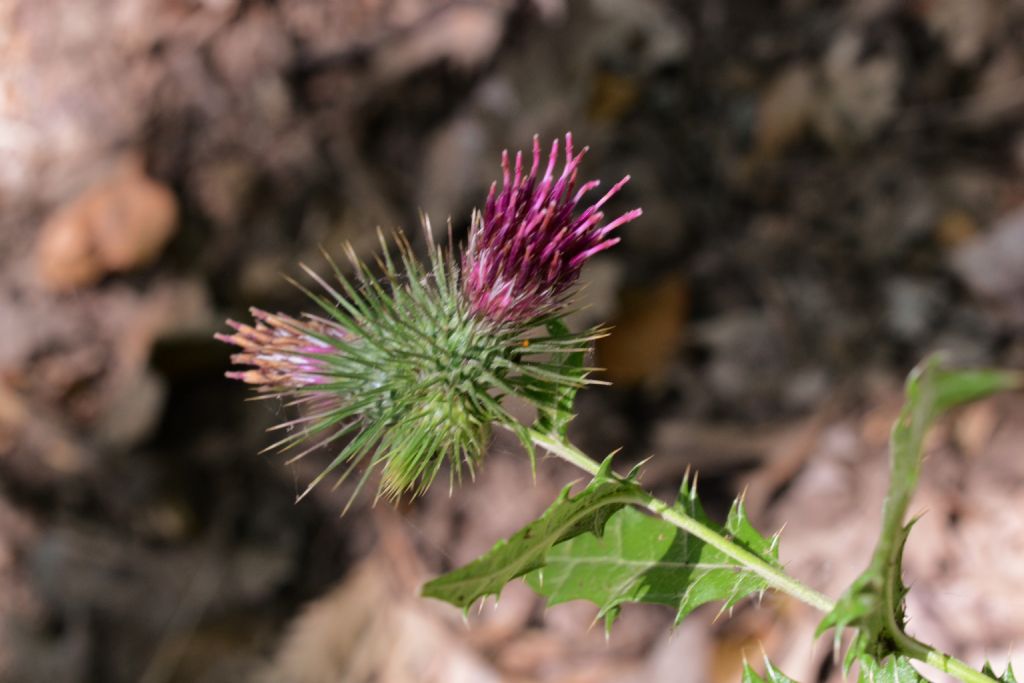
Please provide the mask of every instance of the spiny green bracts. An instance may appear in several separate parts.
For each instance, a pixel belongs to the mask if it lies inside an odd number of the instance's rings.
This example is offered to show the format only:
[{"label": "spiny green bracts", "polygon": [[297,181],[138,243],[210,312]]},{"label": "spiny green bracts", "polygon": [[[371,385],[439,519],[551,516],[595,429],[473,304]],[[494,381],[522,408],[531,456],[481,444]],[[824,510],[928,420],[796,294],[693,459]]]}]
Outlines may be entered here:
[{"label": "spiny green bracts", "polygon": [[254,385],[267,396],[283,398],[305,410],[301,416],[275,427],[290,433],[269,448],[296,452],[291,462],[320,447],[338,446],[334,459],[301,495],[337,470],[340,482],[362,469],[357,493],[377,469],[382,473],[378,494],[392,499],[404,493],[422,494],[448,460],[452,487],[480,463],[492,425],[503,425],[516,433],[533,455],[526,429],[501,404],[512,395],[533,403],[541,413],[555,409],[561,388],[584,385],[588,369],[564,360],[581,351],[600,333],[570,334],[553,317],[498,322],[475,313],[464,293],[455,254],[431,243],[428,264],[417,261],[408,242],[399,235],[397,260],[389,253],[383,239],[378,276],[348,248],[347,254],[356,275],[349,277],[328,257],[336,282],[332,284],[304,266],[320,292],[298,285],[319,308],[318,315],[306,314],[300,319],[253,310],[255,326],[228,321],[235,331],[217,338],[243,348],[232,361],[251,368],[227,375]]}]

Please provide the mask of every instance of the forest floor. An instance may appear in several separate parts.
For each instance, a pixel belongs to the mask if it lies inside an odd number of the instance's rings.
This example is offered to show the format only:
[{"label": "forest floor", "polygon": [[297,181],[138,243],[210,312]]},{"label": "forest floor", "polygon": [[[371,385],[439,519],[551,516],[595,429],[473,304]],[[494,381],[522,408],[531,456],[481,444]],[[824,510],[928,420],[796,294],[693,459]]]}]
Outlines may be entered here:
[{"label": "forest floor", "polygon": [[[230,350],[211,339],[226,317],[243,318],[248,305],[298,313],[305,302],[282,278],[348,241],[371,257],[378,227],[405,227],[420,247],[419,211],[460,238],[499,170],[500,150],[565,133],[590,146],[584,172],[607,182],[633,176],[609,211],[643,206],[645,216],[622,230],[622,243],[587,266],[577,325],[614,324],[594,353],[613,385],[581,394],[572,436],[595,457],[620,447],[622,468],[653,454],[644,482],[669,497],[687,466],[699,469],[707,508],[718,517],[742,490],[759,529],[784,529],[781,558],[794,573],[834,597],[868,560],[886,481],[886,440],[907,371],[935,349],[966,365],[1024,366],[1024,6],[1019,0],[862,1],[449,0],[0,1],[0,680],[89,682],[584,681],[736,681],[743,655],[758,660],[762,647],[787,674],[806,682],[837,677],[827,643],[810,638],[819,616],[776,596],[737,609],[731,620],[704,609],[673,630],[669,614],[654,607],[627,609],[607,640],[589,605],[566,603],[549,611],[521,584],[467,618],[416,596],[425,578],[471,559],[542,510],[578,474],[545,459],[535,479],[515,444],[496,439],[481,475],[450,498],[446,489],[394,509],[365,500],[340,519],[348,491],[324,488],[297,505],[294,496],[317,470],[316,456],[290,467],[261,452],[285,411],[223,378]],[[1001,663],[1024,638],[1024,456],[1024,398],[1009,396],[961,410],[935,430],[914,511],[926,511],[907,548],[908,608],[914,633],[973,662]]]}]

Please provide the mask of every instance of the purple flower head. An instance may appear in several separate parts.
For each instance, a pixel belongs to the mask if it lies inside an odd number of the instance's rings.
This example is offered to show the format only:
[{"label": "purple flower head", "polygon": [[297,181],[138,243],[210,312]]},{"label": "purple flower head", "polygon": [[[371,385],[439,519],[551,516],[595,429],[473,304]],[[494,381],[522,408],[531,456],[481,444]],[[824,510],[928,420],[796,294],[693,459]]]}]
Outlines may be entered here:
[{"label": "purple flower head", "polygon": [[227,377],[258,386],[259,391],[285,393],[305,387],[326,384],[332,381],[330,366],[323,356],[336,351],[335,347],[322,338],[349,339],[349,335],[333,322],[314,317],[301,321],[283,314],[273,314],[252,307],[250,311],[255,321],[255,327],[228,319],[227,324],[236,331],[232,334],[215,334],[216,339],[240,347],[242,351],[231,356],[232,363],[252,367],[247,370],[226,372]]},{"label": "purple flower head", "polygon": [[554,175],[559,149],[558,139],[554,140],[543,176],[538,176],[541,149],[538,137],[534,136],[532,165],[528,173],[524,173],[522,152],[517,152],[513,169],[506,149],[502,156],[503,179],[500,193],[496,182],[492,185],[482,214],[475,217],[463,261],[464,287],[474,313],[498,322],[521,322],[549,312],[561,305],[587,259],[619,242],[611,233],[618,227],[640,216],[642,209],[634,209],[605,224],[601,208],[630,178],[623,178],[595,203],[578,211],[583,196],[600,185],[598,180],[591,180],[576,188],[578,168],[587,148],[574,155],[571,132],[565,135],[565,162],[560,176]]}]

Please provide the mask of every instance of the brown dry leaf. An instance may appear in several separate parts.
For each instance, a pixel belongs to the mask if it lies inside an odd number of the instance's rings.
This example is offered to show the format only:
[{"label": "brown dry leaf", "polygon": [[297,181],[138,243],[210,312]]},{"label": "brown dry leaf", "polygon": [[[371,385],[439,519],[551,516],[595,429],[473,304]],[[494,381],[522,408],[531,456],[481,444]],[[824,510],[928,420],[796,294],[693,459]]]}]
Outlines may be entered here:
[{"label": "brown dry leaf", "polygon": [[212,46],[211,57],[219,72],[232,82],[253,84],[256,80],[282,72],[294,59],[291,38],[284,29],[282,19],[271,10],[257,6],[232,23]]},{"label": "brown dry leaf", "polygon": [[176,230],[178,209],[175,197],[168,187],[146,176],[139,159],[131,157],[126,159],[106,178],[90,188],[52,215],[42,227],[36,246],[36,266],[40,280],[50,290],[65,291],[93,284],[109,273],[129,271],[154,262]]},{"label": "brown dry leaf", "polygon": [[261,678],[262,683],[368,683],[373,680],[392,683],[499,683],[499,676],[467,647],[449,633],[448,626],[430,613],[427,602],[409,596],[394,573],[389,559],[381,552],[364,560],[337,587],[314,603],[294,622],[272,665]]},{"label": "brown dry leaf", "polygon": [[802,134],[809,124],[813,111],[815,94],[813,73],[805,64],[797,63],[786,68],[767,86],[761,98],[758,109],[756,128],[756,155],[761,160],[771,160]]},{"label": "brown dry leaf", "polygon": [[942,246],[948,249],[954,249],[968,242],[978,234],[978,225],[972,216],[964,210],[955,209],[945,213],[941,218],[937,227],[936,239]]},{"label": "brown dry leaf", "polygon": [[9,504],[6,500],[0,500],[0,594],[3,598],[0,602],[0,680],[15,680],[11,670],[13,662],[17,660],[18,638],[18,623],[40,617],[41,608],[37,596],[32,593],[17,559],[22,550],[39,532],[37,525],[26,513]]},{"label": "brown dry leaf", "polygon": [[497,663],[501,670],[509,675],[526,677],[535,672],[550,667],[567,658],[567,650],[566,643],[545,630],[532,629],[509,641],[497,656]]},{"label": "brown dry leaf", "polygon": [[20,395],[0,381],[0,461],[7,472],[14,472],[30,481],[46,480],[53,477],[80,473],[85,469],[89,455],[70,434],[66,432],[53,416],[26,402]]},{"label": "brown dry leaf", "polygon": [[596,351],[599,364],[606,369],[605,378],[615,384],[628,385],[655,378],[665,369],[677,352],[681,341],[689,300],[687,284],[680,274],[671,274],[653,285],[624,291],[618,319],[614,322],[612,334],[598,341]]},{"label": "brown dry leaf", "polygon": [[27,412],[23,403],[15,393],[7,389],[4,384],[0,382],[0,457],[12,451],[23,430],[27,419]]},{"label": "brown dry leaf", "polygon": [[590,100],[589,109],[594,120],[614,122],[620,120],[635,107],[640,95],[639,89],[635,80],[610,72],[601,72],[596,78]]},{"label": "brown dry leaf", "polygon": [[1021,83],[1024,78],[1024,58],[1015,47],[1006,46],[991,59],[980,74],[977,87],[965,109],[964,116],[967,122],[978,127],[989,127],[1004,122],[1011,123],[1019,120],[1024,106],[1024,88]]},{"label": "brown dry leaf", "polygon": [[376,72],[383,81],[394,81],[437,61],[444,61],[459,69],[468,70],[475,68],[491,56],[498,46],[504,28],[505,14],[501,8],[480,4],[467,4],[449,7],[417,25],[415,30],[408,32],[386,49],[378,52],[374,66]]},{"label": "brown dry leaf", "polygon": [[986,452],[999,425],[1000,418],[996,402],[990,400],[967,406],[959,412],[953,424],[953,436],[960,449],[968,456],[977,459]]},{"label": "brown dry leaf", "polygon": [[948,55],[955,65],[965,66],[980,58],[991,41],[992,34],[998,27],[998,4],[988,0],[931,0],[918,5],[922,13],[926,25],[930,32],[942,42]]},{"label": "brown dry leaf", "polygon": [[981,299],[991,301],[996,304],[1009,316],[1018,320],[1024,319],[1024,306],[1020,296],[1024,288],[1024,206],[1020,206],[1001,218],[983,235],[966,243],[951,254],[953,271],[964,281],[971,293]]},{"label": "brown dry leaf", "polygon": [[896,116],[899,93],[903,78],[903,71],[896,58],[885,53],[866,56],[866,36],[861,32],[846,30],[837,36],[828,50],[822,65],[822,76],[824,84],[823,97],[816,102],[815,125],[820,135],[833,146],[842,149],[870,140]]}]

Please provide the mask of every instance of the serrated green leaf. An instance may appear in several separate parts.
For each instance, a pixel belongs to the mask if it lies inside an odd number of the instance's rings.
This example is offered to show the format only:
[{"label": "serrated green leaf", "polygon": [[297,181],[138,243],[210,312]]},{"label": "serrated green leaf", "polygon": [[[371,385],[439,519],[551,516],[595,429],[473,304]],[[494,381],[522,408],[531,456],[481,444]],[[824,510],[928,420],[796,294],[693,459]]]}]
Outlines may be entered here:
[{"label": "serrated green leaf", "polygon": [[890,656],[880,662],[873,657],[865,655],[858,660],[860,665],[858,683],[927,683],[925,679],[912,666],[909,659],[903,656]]},{"label": "serrated green leaf", "polygon": [[1017,683],[1013,669],[1012,664],[1008,663],[1006,670],[1002,676],[996,675],[990,663],[986,662],[982,669],[982,673],[1003,683]]},{"label": "serrated green leaf", "polygon": [[819,635],[830,627],[835,629],[835,644],[838,648],[843,629],[853,627],[858,630],[844,660],[844,669],[848,670],[852,663],[867,657],[880,662],[895,651],[894,638],[902,634],[905,625],[904,598],[907,588],[903,585],[901,566],[903,549],[913,522],[903,522],[920,474],[923,444],[928,429],[943,412],[960,405],[1006,390],[1021,388],[1022,374],[995,370],[961,371],[945,367],[940,357],[932,355],[912,371],[906,383],[904,406],[892,431],[890,442],[890,486],[884,503],[882,528],[872,559],[868,567],[853,583],[818,627]]},{"label": "serrated green leaf", "polygon": [[508,539],[499,542],[487,553],[471,563],[427,583],[421,592],[425,596],[440,599],[467,610],[478,598],[499,594],[506,583],[543,566],[545,562],[545,555],[552,546],[585,533],[601,535],[609,518],[626,503],[636,499],[636,486],[633,482],[633,474],[624,479],[614,475],[611,470],[611,455],[602,464],[600,470],[588,486],[576,496],[570,496],[568,486],[543,515]]},{"label": "serrated green leaf", "polygon": [[[609,628],[623,603],[637,602],[667,605],[675,610],[677,623],[698,606],[713,601],[723,601],[723,611],[743,598],[767,589],[765,581],[748,568],[739,565],[716,549],[660,519],[648,516],[632,508],[625,508],[615,513],[606,523],[602,537],[586,534],[556,545],[547,554],[545,567],[528,575],[526,581],[552,605],[582,598],[597,605]],[[750,525],[740,501],[735,502],[723,528],[709,521],[698,502],[694,488],[687,479],[684,484],[678,505],[690,516],[773,565],[777,565],[777,538],[766,539]]]},{"label": "serrated green leaf", "polygon": [[765,667],[765,676],[763,677],[754,670],[745,659],[743,666],[742,683],[795,683],[795,681],[784,674],[772,665],[766,656],[764,659]]}]

